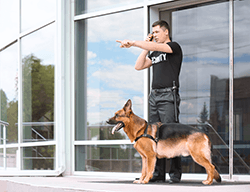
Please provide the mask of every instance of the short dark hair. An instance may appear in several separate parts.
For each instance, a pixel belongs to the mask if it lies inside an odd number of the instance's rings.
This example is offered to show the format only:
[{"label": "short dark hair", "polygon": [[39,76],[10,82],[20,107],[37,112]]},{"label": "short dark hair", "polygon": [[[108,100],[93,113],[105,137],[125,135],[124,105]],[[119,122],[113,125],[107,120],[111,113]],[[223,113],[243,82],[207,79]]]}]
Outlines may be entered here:
[{"label": "short dark hair", "polygon": [[152,27],[158,26],[159,25],[161,29],[163,27],[168,30],[169,34],[170,37],[170,28],[169,24],[165,21],[164,20],[160,20],[155,22],[152,24]]}]

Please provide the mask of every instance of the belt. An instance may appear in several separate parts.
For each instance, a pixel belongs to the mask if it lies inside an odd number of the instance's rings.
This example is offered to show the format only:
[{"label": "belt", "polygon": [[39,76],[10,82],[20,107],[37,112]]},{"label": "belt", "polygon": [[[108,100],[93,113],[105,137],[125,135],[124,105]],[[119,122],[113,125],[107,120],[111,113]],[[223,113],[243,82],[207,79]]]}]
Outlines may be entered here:
[{"label": "belt", "polygon": [[168,92],[172,92],[173,88],[172,87],[168,87],[166,88],[156,89],[152,89],[152,91],[161,93]]}]

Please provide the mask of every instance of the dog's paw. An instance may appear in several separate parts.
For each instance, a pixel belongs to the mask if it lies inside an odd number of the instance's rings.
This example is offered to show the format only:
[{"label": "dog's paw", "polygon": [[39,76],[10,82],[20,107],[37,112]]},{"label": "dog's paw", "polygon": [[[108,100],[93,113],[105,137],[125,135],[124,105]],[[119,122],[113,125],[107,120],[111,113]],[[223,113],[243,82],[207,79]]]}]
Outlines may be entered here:
[{"label": "dog's paw", "polygon": [[150,181],[143,180],[142,183],[142,184],[146,184]]},{"label": "dog's paw", "polygon": [[136,184],[141,184],[143,182],[140,180],[134,180],[133,183]]},{"label": "dog's paw", "polygon": [[206,180],[202,182],[204,185],[211,185],[212,183],[212,181]]}]

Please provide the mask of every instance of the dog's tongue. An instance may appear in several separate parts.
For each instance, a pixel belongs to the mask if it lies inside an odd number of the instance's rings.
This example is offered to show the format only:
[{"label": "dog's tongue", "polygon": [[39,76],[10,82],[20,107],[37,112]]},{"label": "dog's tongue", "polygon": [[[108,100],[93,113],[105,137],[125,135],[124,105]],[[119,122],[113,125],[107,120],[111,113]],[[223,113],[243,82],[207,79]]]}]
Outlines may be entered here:
[{"label": "dog's tongue", "polygon": [[123,124],[119,123],[118,124],[114,126],[112,130],[112,134],[114,134],[116,130],[120,128],[122,125]]}]

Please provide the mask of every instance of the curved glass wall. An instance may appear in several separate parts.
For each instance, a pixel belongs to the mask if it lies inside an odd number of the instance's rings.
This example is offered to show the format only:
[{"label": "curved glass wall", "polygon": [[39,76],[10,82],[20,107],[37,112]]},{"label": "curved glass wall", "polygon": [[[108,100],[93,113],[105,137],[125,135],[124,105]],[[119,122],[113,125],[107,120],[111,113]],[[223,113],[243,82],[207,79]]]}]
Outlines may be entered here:
[{"label": "curved glass wall", "polygon": [[55,72],[55,28],[56,0],[52,1],[48,1],[12,0],[8,1],[0,0],[0,23],[2,27],[0,34],[0,99],[1,103],[0,112],[0,118],[1,122],[0,129],[0,170],[54,170],[56,165],[54,122],[54,118],[55,112],[54,108]]}]

